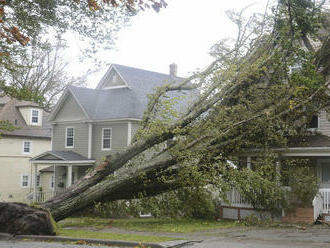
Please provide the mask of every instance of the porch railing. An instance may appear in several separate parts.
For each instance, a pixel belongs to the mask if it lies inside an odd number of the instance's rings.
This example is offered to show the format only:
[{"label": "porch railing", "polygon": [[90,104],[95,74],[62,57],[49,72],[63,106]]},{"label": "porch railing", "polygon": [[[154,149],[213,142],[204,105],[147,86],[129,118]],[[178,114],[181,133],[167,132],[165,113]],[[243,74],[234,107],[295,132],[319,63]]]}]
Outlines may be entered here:
[{"label": "porch railing", "polygon": [[44,191],[31,192],[27,197],[28,200],[32,202],[37,202],[39,203],[44,202],[50,199],[59,194],[63,193],[64,190],[59,190],[61,191],[54,191],[42,192]]},{"label": "porch railing", "polygon": [[314,215],[314,220],[316,220],[320,214],[329,214],[330,206],[330,189],[326,188],[322,188],[318,190],[320,191],[319,192],[315,197],[313,201]]},{"label": "porch railing", "polygon": [[224,206],[236,207],[247,208],[253,208],[252,204],[240,194],[240,193],[237,189],[233,188],[232,190],[226,193],[226,195],[227,201],[223,200],[221,200],[221,205]]},{"label": "porch railing", "polygon": [[323,189],[319,189],[319,193],[323,201],[322,203],[323,213],[329,213],[330,203],[330,189],[324,188]]}]

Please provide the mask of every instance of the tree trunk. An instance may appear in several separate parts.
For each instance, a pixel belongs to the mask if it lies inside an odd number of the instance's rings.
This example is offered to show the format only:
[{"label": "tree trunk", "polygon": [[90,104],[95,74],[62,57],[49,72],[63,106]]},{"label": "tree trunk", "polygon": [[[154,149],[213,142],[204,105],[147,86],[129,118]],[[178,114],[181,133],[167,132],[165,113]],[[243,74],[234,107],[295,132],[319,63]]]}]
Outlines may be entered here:
[{"label": "tree trunk", "polygon": [[[111,176],[103,180],[97,184],[88,188],[84,191],[77,194],[75,191],[76,187],[71,187],[64,193],[42,204],[42,206],[50,211],[55,221],[61,220],[69,216],[76,211],[81,210],[91,205],[95,202],[123,199],[130,199],[136,197],[141,192],[151,195],[159,193],[169,188],[175,186],[163,183],[162,183],[157,180],[157,172],[165,169],[175,164],[176,162],[171,156],[166,153],[164,153],[150,161],[141,169],[137,169],[131,168],[118,173],[116,176]],[[147,179],[153,180],[147,184],[143,183],[143,179]],[[142,180],[141,175],[145,175]]]}]

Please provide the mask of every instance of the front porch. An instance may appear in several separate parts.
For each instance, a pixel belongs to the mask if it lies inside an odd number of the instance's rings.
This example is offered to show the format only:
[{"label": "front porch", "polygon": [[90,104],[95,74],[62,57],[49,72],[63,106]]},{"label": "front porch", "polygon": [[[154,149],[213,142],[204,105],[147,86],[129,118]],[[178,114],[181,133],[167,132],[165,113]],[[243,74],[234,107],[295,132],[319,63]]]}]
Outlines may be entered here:
[{"label": "front porch", "polygon": [[[277,178],[275,179],[279,184],[280,187],[285,187],[289,192],[291,188],[281,182],[282,172],[285,167],[285,162],[291,159],[309,159],[318,181],[318,185],[319,189],[313,200],[306,206],[301,206],[294,200],[297,211],[294,213],[286,213],[282,210],[282,220],[294,221],[299,220],[311,223],[315,221],[319,218],[322,218],[327,221],[330,221],[330,138],[323,135],[317,135],[304,142],[304,146],[299,146],[295,147],[272,149],[277,155],[276,163],[275,164]],[[260,217],[260,210],[256,211],[251,204],[251,203],[242,197],[239,191],[233,189],[227,193],[227,201],[222,201],[222,207],[221,214],[226,218],[233,216],[237,219],[242,219],[248,214],[254,214]],[[245,161],[242,165],[242,159],[240,165],[252,170],[254,169],[253,162],[255,158],[260,157],[257,150],[244,157]]]},{"label": "front porch", "polygon": [[30,160],[33,167],[33,190],[28,197],[31,202],[44,202],[63,192],[86,174],[86,171],[94,165],[95,161],[86,158],[74,152],[68,151],[48,151]]}]

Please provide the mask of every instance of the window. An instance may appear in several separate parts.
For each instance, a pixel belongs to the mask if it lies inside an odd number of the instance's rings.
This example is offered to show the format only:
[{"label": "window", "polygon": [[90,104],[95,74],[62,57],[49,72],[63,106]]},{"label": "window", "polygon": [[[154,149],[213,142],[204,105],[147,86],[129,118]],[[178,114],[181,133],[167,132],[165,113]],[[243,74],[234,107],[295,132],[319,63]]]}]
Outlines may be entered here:
[{"label": "window", "polygon": [[313,115],[312,118],[311,118],[309,123],[307,123],[307,128],[314,129],[318,128],[319,124],[319,120],[318,115]]},{"label": "window", "polygon": [[36,180],[36,187],[40,187],[40,175],[37,175]]},{"label": "window", "polygon": [[30,154],[32,151],[32,142],[30,141],[23,141],[23,153],[26,154]]},{"label": "window", "polygon": [[32,108],[31,117],[31,123],[34,124],[38,124],[39,122],[39,110],[33,109]]},{"label": "window", "polygon": [[324,165],[320,168],[322,168],[322,182],[325,183],[329,183],[330,181],[330,166],[328,165]]},{"label": "window", "polygon": [[30,178],[29,175],[22,175],[21,178],[21,186],[22,188],[26,188],[29,187],[30,182]]},{"label": "window", "polygon": [[102,150],[110,150],[111,148],[111,137],[112,135],[111,128],[103,128],[102,131]]},{"label": "window", "polygon": [[74,128],[70,127],[69,127],[67,128],[66,129],[66,148],[73,148],[74,146]]},{"label": "window", "polygon": [[50,179],[49,185],[50,189],[54,189],[55,183],[55,178],[53,174]]}]

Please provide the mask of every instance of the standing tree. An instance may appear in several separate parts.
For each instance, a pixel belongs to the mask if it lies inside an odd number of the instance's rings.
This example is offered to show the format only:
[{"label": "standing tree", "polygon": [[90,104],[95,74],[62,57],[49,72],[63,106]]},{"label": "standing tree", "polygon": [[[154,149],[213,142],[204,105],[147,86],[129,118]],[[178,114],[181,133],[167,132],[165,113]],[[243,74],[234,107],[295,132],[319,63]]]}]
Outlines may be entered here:
[{"label": "standing tree", "polygon": [[1,76],[3,82],[0,82],[0,87],[9,95],[18,99],[31,100],[38,103],[46,109],[48,109],[55,104],[59,97],[67,86],[68,85],[84,85],[86,77],[90,71],[86,72],[86,74],[78,78],[70,77],[66,71],[68,63],[63,61],[63,55],[62,53],[66,47],[59,41],[55,46],[49,46],[45,48],[33,47],[26,54],[22,55],[21,64],[3,72]]},{"label": "standing tree", "polygon": [[[183,82],[173,82],[160,88],[150,97],[148,106],[133,143],[123,152],[108,158],[65,192],[42,204],[51,214],[56,221],[60,220],[96,202],[110,201],[137,197],[142,191],[145,195],[154,195],[172,189],[185,186],[199,186],[212,184],[224,190],[230,187],[248,186],[252,190],[260,190],[273,202],[284,200],[281,190],[271,175],[252,171],[238,170],[230,165],[227,161],[241,152],[257,148],[267,151],[273,146],[285,147],[291,139],[306,133],[306,116],[329,106],[329,80],[330,40],[329,33],[319,29],[325,17],[320,6],[311,0],[284,1],[280,0],[270,16],[254,16],[255,20],[242,20],[242,13],[231,13],[231,17],[238,25],[240,31],[236,43],[232,46],[227,46],[221,41],[213,51],[217,59],[205,70],[192,76]],[[179,118],[167,118],[172,112],[160,105],[168,91],[193,89],[201,89],[200,95]],[[160,144],[170,140],[168,148],[160,151],[156,149]],[[290,68],[299,63],[299,70],[291,72]],[[152,159],[142,155],[153,151]],[[311,38],[318,39],[319,43],[312,42]],[[311,17],[301,22],[303,16]],[[264,204],[270,208],[269,201]]]},{"label": "standing tree", "polygon": [[[55,56],[56,52],[48,52],[49,44],[53,44],[65,34],[71,34],[83,40],[87,48],[83,50],[84,58],[89,58],[93,57],[94,53],[100,49],[106,49],[113,48],[117,33],[126,22],[140,10],[147,8],[153,8],[156,12],[167,5],[163,0],[146,0],[142,1],[128,0],[121,1],[115,0],[107,0],[103,1],[93,0],[86,0],[82,1],[72,0],[51,0],[47,1],[39,0],[34,1],[12,0],[0,0],[0,70],[2,85],[11,86],[13,87],[3,89],[15,96],[29,100],[40,102],[47,106],[54,102],[57,94],[61,87],[57,87],[51,89],[43,83],[40,88],[40,82],[35,82],[35,78],[33,79],[30,74],[32,69],[34,77],[40,77],[35,74],[42,64],[48,63],[51,54]],[[32,62],[35,56],[41,56],[38,67],[35,62]],[[67,84],[73,80],[63,75],[57,79],[68,80]],[[63,70],[60,70],[61,65],[56,65],[59,67],[54,70],[63,74]],[[26,84],[26,80],[21,78],[28,75],[29,85]],[[43,68],[41,73],[46,73],[47,69]],[[53,63],[57,58],[53,57],[51,62]],[[48,80],[54,80],[48,77]]]}]

